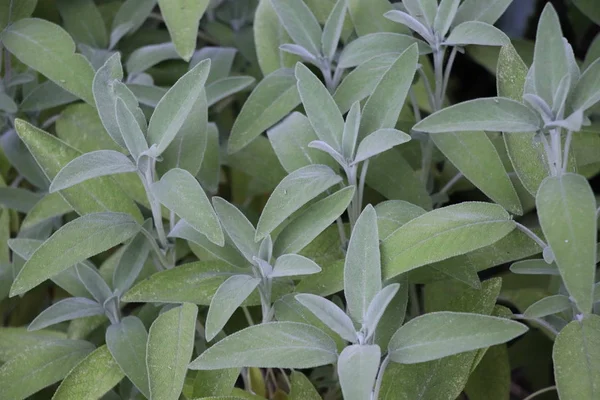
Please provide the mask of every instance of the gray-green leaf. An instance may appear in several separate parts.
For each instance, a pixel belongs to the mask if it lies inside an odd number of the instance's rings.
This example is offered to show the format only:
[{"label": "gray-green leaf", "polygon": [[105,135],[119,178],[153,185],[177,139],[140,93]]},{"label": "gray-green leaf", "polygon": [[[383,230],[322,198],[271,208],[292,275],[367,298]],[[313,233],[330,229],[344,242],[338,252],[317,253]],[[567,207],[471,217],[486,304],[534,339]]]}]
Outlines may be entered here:
[{"label": "gray-green leaf", "polygon": [[30,324],[27,329],[30,331],[38,330],[52,325],[78,318],[104,314],[104,308],[98,302],[83,298],[76,297],[64,299],[52,305],[39,314]]},{"label": "gray-green leaf", "polygon": [[467,21],[454,28],[444,43],[450,46],[482,45],[487,46],[502,46],[511,42],[506,34],[492,25],[476,21]]},{"label": "gray-green leaf", "polygon": [[231,240],[242,254],[249,262],[253,262],[254,257],[258,256],[260,244],[254,240],[256,233],[254,226],[238,208],[220,197],[213,197],[212,201],[216,212],[225,231]]},{"label": "gray-green leaf", "polygon": [[321,272],[321,268],[313,261],[303,256],[296,254],[285,254],[277,258],[277,259],[270,275],[271,278],[289,276],[309,275]]},{"label": "gray-green leaf", "polygon": [[352,321],[344,311],[331,301],[319,296],[311,294],[299,294],[295,296],[297,301],[307,308],[325,324],[331,329],[340,335],[345,340],[351,343],[357,342],[357,337],[356,330]]},{"label": "gray-green leaf", "polygon": [[536,302],[527,308],[524,312],[525,317],[530,318],[541,318],[549,315],[556,314],[571,308],[571,303],[568,296],[560,295],[552,295],[544,298]]},{"label": "gray-green leaf", "polygon": [[398,55],[406,50],[412,45],[417,43],[419,49],[419,53],[424,54],[430,52],[429,46],[424,42],[409,35],[383,32],[379,32],[363,36],[349,43],[344,49],[340,56],[338,68],[348,68],[355,67],[377,56],[392,53]]},{"label": "gray-green leaf", "polygon": [[345,348],[340,354],[337,365],[337,371],[343,395],[345,400],[362,400],[367,399],[371,396],[379,367],[381,352],[379,346],[375,345],[352,345]]},{"label": "gray-green leaf", "polygon": [[158,0],[160,10],[177,52],[185,61],[189,61],[193,53],[196,46],[199,22],[209,3],[209,0],[175,0]]},{"label": "gray-green leaf", "polygon": [[363,139],[359,145],[353,161],[354,164],[363,161],[388,150],[396,146],[407,142],[411,140],[410,135],[398,130],[391,128],[382,128],[370,134]]},{"label": "gray-green leaf", "polygon": [[303,0],[271,0],[271,3],[278,16],[281,23],[295,43],[307,49],[315,56],[320,55],[322,30],[316,18],[310,9]]}]

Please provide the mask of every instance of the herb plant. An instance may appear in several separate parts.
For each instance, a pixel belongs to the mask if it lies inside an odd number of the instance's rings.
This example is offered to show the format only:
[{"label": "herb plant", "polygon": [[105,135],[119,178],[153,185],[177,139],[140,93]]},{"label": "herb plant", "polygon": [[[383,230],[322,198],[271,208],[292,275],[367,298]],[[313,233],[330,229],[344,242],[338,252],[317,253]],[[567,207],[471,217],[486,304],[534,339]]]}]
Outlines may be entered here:
[{"label": "herb plant", "polygon": [[[0,0],[0,311],[0,399],[135,399],[440,400],[529,399],[596,400],[600,398],[600,291],[596,276],[598,215],[596,176],[600,173],[600,39],[589,40],[599,30],[600,16],[592,1],[552,1],[537,1],[531,39],[510,37],[502,30],[510,0],[137,0]],[[492,80],[495,91],[482,87]],[[461,70],[474,71],[470,80]]]}]

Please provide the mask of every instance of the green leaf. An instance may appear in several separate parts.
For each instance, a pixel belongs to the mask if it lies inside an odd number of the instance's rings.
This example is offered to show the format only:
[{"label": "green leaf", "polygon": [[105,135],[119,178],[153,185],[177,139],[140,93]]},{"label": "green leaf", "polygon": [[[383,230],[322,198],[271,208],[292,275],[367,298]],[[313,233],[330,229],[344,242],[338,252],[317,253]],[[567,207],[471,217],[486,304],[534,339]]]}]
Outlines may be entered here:
[{"label": "green leaf", "polygon": [[525,310],[523,314],[528,318],[534,319],[535,318],[540,318],[555,314],[571,309],[571,303],[568,296],[560,295],[555,295],[553,296],[546,297],[536,302],[530,306]]},{"label": "green leaf", "polygon": [[109,49],[112,49],[123,36],[137,31],[151,13],[156,4],[157,0],[126,0],[119,9],[112,22],[112,27],[111,31]]},{"label": "green leaf", "polygon": [[392,361],[407,364],[417,363],[434,360],[456,354],[487,347],[509,341],[525,333],[528,329],[524,324],[506,319],[478,314],[455,312],[437,312],[426,314],[413,319],[399,329],[390,341],[388,351]]},{"label": "green leaf", "polygon": [[174,168],[164,175],[161,180],[151,185],[151,190],[153,194],[161,203],[174,212],[183,219],[195,229],[206,236],[210,241],[220,246],[224,245],[224,236],[218,218],[201,186],[197,181],[188,171],[178,168]]},{"label": "green leaf", "polygon": [[37,0],[10,0],[6,1],[2,1],[0,4],[0,30],[3,30],[4,28],[12,23],[21,19],[29,17],[33,12],[36,7]]},{"label": "green leaf", "polygon": [[13,114],[17,113],[18,110],[18,106],[10,96],[4,93],[0,93],[0,111],[4,111],[8,113]]},{"label": "green leaf", "polygon": [[434,39],[432,33],[424,23],[427,23],[424,21],[419,21],[419,18],[399,10],[392,10],[385,13],[384,16],[388,19],[397,23],[403,24],[411,30],[417,33],[429,43],[432,43]]},{"label": "green leaf", "polygon": [[279,226],[288,217],[294,212],[301,208],[306,203],[334,185],[341,181],[341,177],[328,167],[323,165],[311,165],[297,170],[285,177],[273,191],[266,204],[257,225],[255,241],[261,240]]},{"label": "green leaf", "polygon": [[548,3],[544,8],[539,20],[536,37],[533,66],[533,76],[535,88],[535,93],[543,99],[548,105],[553,106],[553,99],[562,78],[569,73],[569,65],[564,43],[558,15],[552,5]]},{"label": "green leaf", "polygon": [[230,77],[224,78],[209,84],[206,89],[208,100],[208,106],[211,106],[220,101],[251,86],[255,81],[254,77],[244,76],[234,76]]},{"label": "green leaf", "polygon": [[310,368],[335,362],[337,358],[336,343],[322,331],[310,325],[293,322],[271,322],[252,326],[228,336],[208,349],[190,364],[189,369],[217,369],[246,366],[250,367],[273,368]]},{"label": "green leaf", "polygon": [[[143,232],[139,232],[125,247],[120,256],[112,276],[112,286],[116,292],[120,295],[126,292],[133,284],[138,277],[144,266],[148,258],[151,249],[151,245],[148,239]],[[142,229],[150,230],[153,222],[149,218],[144,224]]]},{"label": "green leaf", "polygon": [[351,343],[357,343],[357,334],[353,323],[349,316],[340,308],[334,303],[320,296],[309,294],[299,294],[295,296],[297,301],[307,308],[326,325],[335,332],[340,335],[341,338]]},{"label": "green leaf", "polygon": [[351,160],[354,158],[355,151],[357,144],[361,118],[361,111],[360,102],[356,101],[351,107],[347,115],[344,127],[342,138],[341,154],[344,159]]},{"label": "green leaf", "polygon": [[581,311],[585,313],[591,312],[593,299],[593,291],[596,257],[596,204],[594,195],[588,182],[583,176],[569,173],[558,177],[548,177],[541,184],[536,197],[536,205],[541,226],[547,241],[553,252],[565,286]]},{"label": "green leaf", "polygon": [[112,150],[99,150],[81,155],[68,163],[57,173],[51,184],[49,189],[50,193],[60,191],[97,177],[117,174],[137,171],[137,168],[128,157],[119,152]]},{"label": "green leaf", "polygon": [[275,277],[294,276],[315,274],[321,272],[321,268],[313,261],[303,256],[295,254],[285,254],[277,258],[270,277]]},{"label": "green leaf", "polygon": [[92,0],[77,1],[59,0],[56,5],[62,19],[65,28],[73,38],[75,42],[88,45],[98,49],[103,49],[107,47],[108,43],[108,35],[101,15],[98,9]]},{"label": "green leaf", "polygon": [[335,55],[343,29],[347,11],[347,4],[345,0],[337,0],[324,26],[321,41],[322,54],[329,60],[333,59]]},{"label": "green leaf", "polygon": [[93,213],[81,217],[68,223],[62,227],[40,246],[25,264],[16,278],[11,288],[11,296],[22,294],[73,265],[88,258],[107,250],[121,243],[136,234],[141,227],[129,214],[115,213]]},{"label": "green leaf", "polygon": [[597,24],[600,24],[600,13],[595,4],[593,0],[574,0],[573,3],[581,12]]},{"label": "green leaf", "polygon": [[148,46],[139,47],[130,54],[125,65],[127,70],[130,75],[139,74],[164,61],[169,60],[174,60],[180,58],[175,48],[175,45],[171,42],[166,42],[166,43],[147,45]]},{"label": "green leaf", "polygon": [[230,394],[239,376],[240,372],[240,368],[230,368],[230,369],[203,371],[198,371],[194,380],[193,397],[203,397],[217,396],[221,394]]},{"label": "green leaf", "polygon": [[148,339],[146,362],[148,370],[150,399],[178,400],[182,391],[189,362],[193,352],[195,328],[198,309],[195,305],[188,304],[183,305],[165,312],[156,319],[150,329]]},{"label": "green leaf", "polygon": [[290,379],[291,383],[291,388],[290,392],[288,396],[288,400],[321,400],[321,397],[311,382],[303,373],[296,371],[292,371]]},{"label": "green leaf", "polygon": [[542,127],[538,116],[526,106],[516,101],[500,97],[495,98],[481,98],[460,103],[443,109],[427,117],[415,125],[413,129],[418,131],[432,133],[442,133],[458,131],[476,131],[481,130],[511,132],[525,132],[536,131]]},{"label": "green leaf", "polygon": [[383,242],[381,247],[382,257],[382,264],[384,279],[388,279],[399,274],[421,266],[469,252],[494,243],[505,236],[513,230],[515,226],[509,215],[502,207],[490,203],[467,202],[442,208],[429,212],[410,221],[398,229]]},{"label": "green leaf", "polygon": [[21,229],[31,228],[37,224],[52,218],[60,216],[72,211],[72,208],[58,192],[54,194],[47,194],[34,205],[29,211],[27,215],[23,220],[21,225]]},{"label": "green leaf", "polygon": [[418,56],[416,46],[412,45],[398,57],[381,78],[363,108],[360,127],[360,138],[363,138],[369,134],[380,129],[394,128],[413,80],[417,65]]},{"label": "green leaf", "polygon": [[315,56],[321,55],[321,42],[322,30],[316,18],[308,6],[301,0],[271,0],[271,4],[278,16],[281,23],[295,43],[305,48]]},{"label": "green leaf", "polygon": [[437,35],[438,33],[441,37],[445,37],[453,21],[457,11],[460,1],[461,0],[441,0],[436,13],[433,23],[433,30]]},{"label": "green leaf", "polygon": [[416,43],[420,54],[425,54],[430,52],[428,45],[424,42],[409,35],[393,33],[378,32],[380,33],[372,33],[361,37],[351,42],[345,47],[340,56],[338,68],[349,68],[358,66],[364,62],[378,56],[391,53],[398,54],[402,53]]},{"label": "green leaf", "polygon": [[379,32],[401,32],[405,30],[383,17],[385,13],[393,8],[388,0],[347,0],[348,8],[354,27],[358,35],[361,36]]},{"label": "green leaf", "polygon": [[375,295],[371,301],[365,314],[364,320],[364,324],[371,333],[375,333],[378,324],[387,309],[388,305],[392,302],[400,287],[399,283],[393,283],[386,286]]},{"label": "green leaf", "polygon": [[148,139],[151,144],[156,144],[157,147],[155,151],[157,155],[162,153],[168,147],[184,124],[194,105],[202,92],[205,83],[210,69],[210,60],[204,60],[180,78],[167,92],[157,105],[148,125]]},{"label": "green leaf", "polygon": [[349,400],[360,400],[369,398],[372,392],[379,368],[381,353],[379,346],[375,345],[352,345],[345,348],[340,354],[337,365],[337,372],[344,399]]},{"label": "green leaf", "polygon": [[148,335],[143,323],[139,318],[132,316],[127,316],[118,323],[110,325],[106,331],[106,343],[109,350],[121,370],[139,390],[143,394],[147,397],[150,396],[149,391],[148,374],[146,368],[146,358]]},{"label": "green leaf", "polygon": [[591,400],[597,397],[600,392],[600,317],[593,315],[588,315],[580,319],[572,321],[560,332],[556,338],[553,349],[554,373],[558,392],[561,399],[572,399]]},{"label": "green leaf", "polygon": [[253,225],[239,209],[225,200],[219,197],[213,197],[213,202],[214,208],[225,231],[235,246],[250,263],[254,263],[254,257],[259,256],[259,251],[260,243],[255,242],[256,231]]},{"label": "green leaf", "polygon": [[492,25],[486,23],[475,21],[467,21],[455,27],[444,43],[450,46],[482,45],[485,46],[502,46],[510,43],[510,40],[506,34]]},{"label": "green leaf", "polygon": [[3,207],[25,213],[28,213],[36,203],[40,201],[40,195],[25,189],[16,187],[0,187],[0,203]]},{"label": "green leaf", "polygon": [[74,319],[104,314],[104,309],[101,304],[85,298],[75,297],[61,300],[44,310],[32,321],[28,327],[29,331],[39,330],[58,323]]},{"label": "green leaf", "polygon": [[32,332],[27,331],[26,327],[0,327],[0,361],[5,362],[12,358],[13,358],[33,347],[46,343],[46,344],[56,342],[57,340],[66,339],[66,333],[52,330],[43,330]]},{"label": "green leaf", "polygon": [[70,371],[54,394],[53,400],[65,400],[89,398],[100,398],[103,396],[121,381],[124,376],[118,365],[113,358],[106,345],[100,347],[91,353]]},{"label": "green leaf", "polygon": [[506,345],[497,345],[489,348],[469,378],[465,391],[471,400],[503,400],[510,397],[511,366],[509,360],[509,356]]},{"label": "green leaf", "polygon": [[209,0],[194,1],[186,0],[179,0],[175,1],[169,0],[158,0],[160,10],[177,52],[185,61],[189,61],[195,49],[196,45],[199,22],[209,3]]},{"label": "green leaf", "polygon": [[531,260],[525,260],[513,263],[510,267],[511,272],[518,274],[543,275],[561,275],[555,263],[550,264],[546,263],[543,259],[533,259]]},{"label": "green leaf", "polygon": [[121,136],[127,148],[136,162],[144,151],[148,150],[148,145],[144,134],[136,120],[135,116],[133,114],[127,107],[121,98],[117,98],[115,111],[116,119]]},{"label": "green leaf", "polygon": [[485,132],[481,131],[471,132],[452,132],[429,135],[438,149],[456,166],[459,171],[485,194],[511,212],[520,215],[524,213],[516,191],[509,177],[496,148]]},{"label": "green leaf", "polygon": [[600,99],[599,93],[600,91],[600,60],[596,60],[585,70],[570,96],[569,102],[572,109],[577,110],[579,109],[586,110],[595,105]]},{"label": "green leaf", "polygon": [[219,134],[217,126],[213,123],[209,123],[207,127],[206,136],[206,148],[199,172],[196,176],[204,189],[213,194],[217,192],[219,184],[221,167],[219,139]]},{"label": "green leaf", "polygon": [[342,135],[344,127],[344,120],[335,102],[327,89],[315,75],[302,63],[297,63],[295,71],[297,82],[298,91],[311,125],[319,138],[331,146],[337,151],[341,151],[341,147]]},{"label": "green leaf", "polygon": [[235,311],[254,290],[260,284],[261,280],[248,275],[233,275],[220,285],[212,299],[208,312],[205,327],[207,341],[212,341],[225,325],[231,317]]},{"label": "green leaf", "polygon": [[300,102],[296,81],[293,71],[288,69],[278,69],[265,77],[255,88],[244,104],[234,123],[228,143],[228,152],[231,154],[239,151],[245,147],[264,131],[276,123],[296,107]]},{"label": "green leaf", "polygon": [[0,367],[0,383],[3,399],[12,400],[24,399],[46,387],[61,380],[81,361],[94,350],[94,346],[89,342],[76,340],[56,340],[31,347],[12,358]]},{"label": "green leaf", "polygon": [[25,111],[39,111],[70,103],[76,101],[77,97],[62,88],[51,81],[47,81],[37,86],[26,95],[25,95],[19,107],[20,110]]},{"label": "green leaf", "polygon": [[67,32],[57,25],[45,20],[33,18],[27,18],[16,22],[5,29],[0,37],[5,47],[22,62],[45,76],[52,81],[90,104],[95,105],[92,93],[92,83],[94,71],[87,59],[79,54],[75,54],[75,44]]},{"label": "green leaf", "polygon": [[[101,177],[61,192],[61,196],[81,215],[89,213],[109,211],[128,213],[138,221],[142,221],[141,213],[135,204],[110,177]],[[52,180],[62,168],[69,162],[81,155],[81,153],[55,137],[22,120],[16,120],[15,125],[19,136],[33,155],[47,177]]]},{"label": "green leaf", "polygon": [[455,25],[468,21],[479,21],[490,24],[494,24],[506,10],[513,0],[464,0],[458,10],[454,22]]},{"label": "green leaf", "polygon": [[411,140],[411,137],[407,134],[401,131],[391,128],[383,128],[375,131],[364,138],[359,145],[357,151],[355,158],[354,156],[353,164],[366,160],[390,149],[396,146],[407,142]]}]

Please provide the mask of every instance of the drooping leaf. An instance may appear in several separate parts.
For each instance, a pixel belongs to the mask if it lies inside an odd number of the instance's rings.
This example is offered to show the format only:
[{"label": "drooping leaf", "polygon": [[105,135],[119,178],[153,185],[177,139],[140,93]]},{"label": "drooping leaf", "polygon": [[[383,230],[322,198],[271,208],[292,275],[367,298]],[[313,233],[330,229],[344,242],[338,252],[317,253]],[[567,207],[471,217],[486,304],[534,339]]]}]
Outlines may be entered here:
[{"label": "drooping leaf", "polygon": [[352,345],[345,348],[340,354],[337,365],[337,371],[344,399],[351,400],[356,400],[367,399],[371,395],[379,367],[381,352],[379,346],[375,345]]},{"label": "drooping leaf", "polygon": [[196,1],[180,0],[176,1],[166,0],[159,0],[158,2],[162,15],[178,54],[186,61],[189,61],[196,46],[198,26],[199,22],[209,3],[209,0]]},{"label": "drooping leaf", "polygon": [[75,297],[61,300],[41,312],[31,323],[28,327],[29,331],[39,330],[58,323],[74,319],[104,314],[104,309],[100,303],[84,298]]}]

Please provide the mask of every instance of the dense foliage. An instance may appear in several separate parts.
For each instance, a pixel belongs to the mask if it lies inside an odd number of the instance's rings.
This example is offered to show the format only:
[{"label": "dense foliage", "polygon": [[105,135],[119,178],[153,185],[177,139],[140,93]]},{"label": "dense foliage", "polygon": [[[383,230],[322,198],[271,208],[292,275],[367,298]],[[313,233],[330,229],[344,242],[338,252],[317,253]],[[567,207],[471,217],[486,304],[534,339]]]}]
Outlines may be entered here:
[{"label": "dense foliage", "polygon": [[600,34],[600,7],[592,0],[536,1],[520,37],[508,37],[507,30],[528,1],[497,0],[263,0],[0,0],[0,313],[0,400],[152,399],[423,400],[600,399],[600,285],[596,283],[598,212],[595,178],[600,171]]}]

